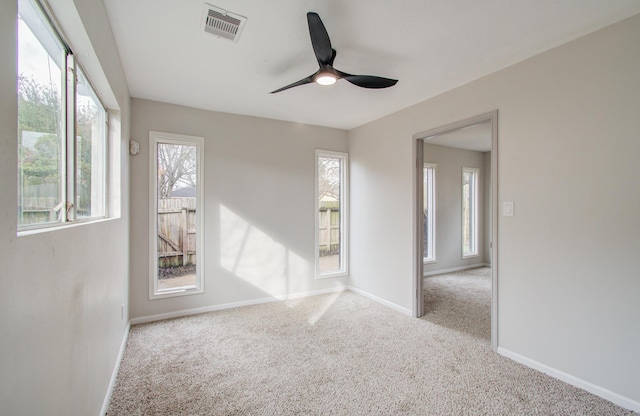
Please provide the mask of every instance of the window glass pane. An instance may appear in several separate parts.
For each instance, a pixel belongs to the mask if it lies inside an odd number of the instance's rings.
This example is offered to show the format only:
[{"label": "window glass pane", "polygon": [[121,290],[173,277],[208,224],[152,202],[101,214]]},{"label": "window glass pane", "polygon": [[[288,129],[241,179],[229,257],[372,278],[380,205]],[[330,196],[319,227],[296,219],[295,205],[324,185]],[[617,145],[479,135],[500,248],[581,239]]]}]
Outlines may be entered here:
[{"label": "window glass pane", "polygon": [[318,233],[318,253],[319,259],[318,264],[320,274],[343,271],[343,259],[342,240],[343,226],[342,203],[343,158],[339,157],[319,156],[317,160],[318,172],[318,206],[319,210]]},{"label": "window glass pane", "polygon": [[435,260],[435,205],[435,165],[424,165],[423,172],[423,200],[424,214],[424,251],[423,253],[424,261],[431,261]]},{"label": "window glass pane", "polygon": [[463,256],[477,255],[477,183],[478,169],[465,168],[463,169],[462,192],[462,242]]},{"label": "window glass pane", "polygon": [[80,218],[85,217],[99,217],[105,215],[105,161],[106,113],[97,96],[80,68],[77,71],[76,94],[76,141],[75,145],[76,159],[75,198],[76,216]]},{"label": "window glass pane", "polygon": [[193,145],[158,143],[157,148],[157,260],[157,293],[172,291],[180,288],[188,289],[197,287],[196,253],[197,208],[197,147]]},{"label": "window glass pane", "polygon": [[18,225],[50,223],[64,220],[64,164],[65,122],[63,100],[66,50],[38,6],[29,0],[20,0],[17,26],[18,42],[17,52],[18,72]]},{"label": "window glass pane", "polygon": [[462,202],[463,222],[463,253],[468,253],[470,248],[470,197],[469,186],[470,188],[469,179],[469,172],[463,172],[463,186],[462,190],[463,194]]}]

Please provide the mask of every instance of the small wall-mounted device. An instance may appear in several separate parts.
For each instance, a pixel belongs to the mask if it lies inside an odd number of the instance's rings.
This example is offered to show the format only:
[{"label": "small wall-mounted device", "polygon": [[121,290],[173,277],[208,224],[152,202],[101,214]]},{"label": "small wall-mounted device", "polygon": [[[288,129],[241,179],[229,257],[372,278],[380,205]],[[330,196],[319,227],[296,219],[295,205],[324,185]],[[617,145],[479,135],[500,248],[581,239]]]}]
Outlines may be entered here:
[{"label": "small wall-mounted device", "polygon": [[137,155],[139,152],[139,142],[138,142],[134,140],[130,140],[129,143],[129,151],[130,155]]},{"label": "small wall-mounted device", "polygon": [[514,216],[514,203],[511,201],[504,201],[503,204],[503,216]]}]

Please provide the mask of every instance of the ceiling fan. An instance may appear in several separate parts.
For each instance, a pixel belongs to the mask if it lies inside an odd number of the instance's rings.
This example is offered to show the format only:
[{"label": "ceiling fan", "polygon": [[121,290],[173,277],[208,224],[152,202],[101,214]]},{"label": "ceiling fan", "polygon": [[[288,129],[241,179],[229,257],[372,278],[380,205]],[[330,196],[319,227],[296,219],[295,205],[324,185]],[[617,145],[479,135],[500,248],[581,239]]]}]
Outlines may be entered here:
[{"label": "ceiling fan", "polygon": [[318,14],[313,12],[308,12],[307,17],[311,41],[320,69],[313,74],[305,78],[270,92],[277,93],[293,87],[299,86],[315,82],[321,85],[331,85],[340,79],[344,79],[357,86],[365,88],[375,89],[386,88],[395,85],[398,81],[394,79],[368,75],[354,75],[343,72],[334,68],[333,63],[336,56],[336,51],[332,48],[329,36],[323,23]]}]

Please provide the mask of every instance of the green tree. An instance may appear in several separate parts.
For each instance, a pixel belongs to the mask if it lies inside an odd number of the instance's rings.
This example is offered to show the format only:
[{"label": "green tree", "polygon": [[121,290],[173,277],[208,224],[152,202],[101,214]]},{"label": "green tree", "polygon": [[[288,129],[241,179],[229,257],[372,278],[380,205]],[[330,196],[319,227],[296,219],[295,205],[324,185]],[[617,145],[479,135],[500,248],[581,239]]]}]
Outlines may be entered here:
[{"label": "green tree", "polygon": [[96,106],[88,104],[80,105],[76,108],[76,150],[78,158],[77,162],[76,183],[76,193],[79,197],[77,209],[82,210],[89,211],[91,203],[92,165],[92,151],[94,128],[94,124],[98,122],[97,117],[98,114]]},{"label": "green tree", "polygon": [[[32,78],[21,75],[18,80],[18,133],[20,138],[19,143],[19,167],[21,171],[24,185],[33,185],[45,183],[54,183],[59,182],[61,114],[61,106],[59,94],[53,86],[39,83]],[[35,132],[39,136],[35,143],[25,143],[25,136],[22,132]]]},{"label": "green tree", "polygon": [[38,138],[33,148],[22,148],[22,161],[21,166],[23,175],[26,180],[28,185],[33,185],[46,183],[57,182],[59,175],[59,159],[58,155],[59,151],[59,144],[57,135],[47,134]]},{"label": "green tree", "polygon": [[[19,164],[23,188],[21,192],[26,193],[29,186],[50,183],[59,183],[61,160],[64,156],[61,152],[63,142],[65,138],[62,131],[64,117],[61,107],[61,95],[53,85],[40,83],[31,77],[21,75],[18,80],[18,108]],[[102,134],[100,123],[103,119],[99,117],[97,108],[91,101],[79,100],[75,115],[76,153],[76,194],[78,198],[78,209],[89,212],[91,208],[92,162],[92,147],[95,133]]]}]

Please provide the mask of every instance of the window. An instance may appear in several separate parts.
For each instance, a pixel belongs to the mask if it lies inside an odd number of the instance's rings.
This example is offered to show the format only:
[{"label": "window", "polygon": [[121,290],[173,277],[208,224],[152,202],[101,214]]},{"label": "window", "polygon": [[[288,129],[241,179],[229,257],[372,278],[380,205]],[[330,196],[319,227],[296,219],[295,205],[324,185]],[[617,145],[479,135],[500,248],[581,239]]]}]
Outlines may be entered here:
[{"label": "window", "polygon": [[77,68],[76,91],[76,110],[75,153],[76,157],[75,196],[76,218],[100,217],[105,215],[105,173],[106,157],[105,150],[106,125],[107,121],[104,109],[81,68]]},{"label": "window", "polygon": [[477,256],[478,254],[478,179],[479,169],[475,168],[469,168],[463,167],[462,176],[462,258]]},{"label": "window", "polygon": [[435,189],[436,183],[436,165],[427,163],[424,163],[423,172],[423,184],[424,188],[423,195],[424,199],[423,203],[424,215],[424,248],[423,259],[425,263],[436,261],[435,240],[435,228],[436,222],[435,218],[436,214],[436,193]]},{"label": "window", "polygon": [[348,274],[347,261],[347,235],[348,191],[347,187],[348,181],[348,155],[343,153],[316,150],[316,157],[316,276],[321,278],[343,276]]},{"label": "window", "polygon": [[106,158],[107,112],[83,71],[75,60],[69,48],[63,41],[36,0],[19,0],[17,29],[18,39],[18,206],[18,230],[24,230],[80,220],[104,218],[106,214]]},{"label": "window", "polygon": [[152,263],[150,274],[149,299],[204,293],[203,278],[204,258],[201,254],[203,249],[203,201],[202,160],[203,138],[155,132],[150,132],[151,149],[150,154],[151,177],[152,184],[150,198],[151,215],[150,220],[151,239],[150,256]]}]

